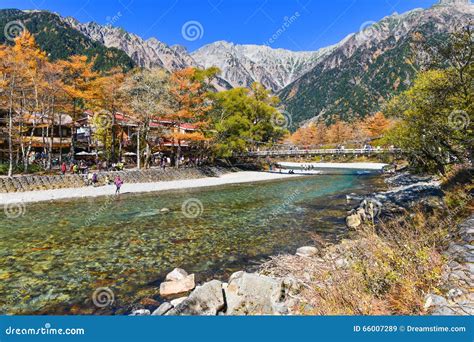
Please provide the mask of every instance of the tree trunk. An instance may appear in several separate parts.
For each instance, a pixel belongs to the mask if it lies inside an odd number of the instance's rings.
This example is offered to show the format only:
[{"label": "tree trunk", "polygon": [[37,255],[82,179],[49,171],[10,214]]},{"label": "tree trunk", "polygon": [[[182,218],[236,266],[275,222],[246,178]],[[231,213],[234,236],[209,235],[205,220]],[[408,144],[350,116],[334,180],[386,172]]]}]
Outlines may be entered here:
[{"label": "tree trunk", "polygon": [[52,158],[54,142],[54,125],[55,121],[54,102],[54,97],[52,100],[52,108],[51,113],[52,117],[51,126],[50,140],[48,156],[48,167],[47,167],[50,171],[52,168]]},{"label": "tree trunk", "polygon": [[117,162],[116,158],[115,143],[116,145],[115,128],[115,120],[116,122],[115,115],[115,111],[113,111],[112,114],[112,121],[111,125],[112,125],[111,129],[112,133],[112,139],[111,154],[111,158],[113,163]]},{"label": "tree trunk", "polygon": [[72,120],[71,125],[71,145],[70,150],[71,160],[74,160],[75,156],[75,141],[74,137],[75,127],[76,109],[76,100],[74,99]]},{"label": "tree trunk", "polygon": [[140,155],[140,129],[138,126],[137,135],[137,167],[139,169],[141,168]]},{"label": "tree trunk", "polygon": [[121,133],[119,134],[121,134],[119,144],[119,152],[118,159],[121,163],[122,160],[122,156],[123,142],[123,129],[121,129]]},{"label": "tree trunk", "polygon": [[59,117],[59,164],[62,165],[62,130],[62,115],[60,112]]},{"label": "tree trunk", "polygon": [[178,140],[178,144],[177,149],[176,158],[175,167],[178,168],[179,168],[179,166],[181,155],[181,149],[180,140]]},{"label": "tree trunk", "polygon": [[12,136],[13,134],[13,88],[11,88],[10,95],[10,104],[8,122],[8,140],[9,158],[9,162],[8,177],[11,177],[13,173],[13,140]]}]

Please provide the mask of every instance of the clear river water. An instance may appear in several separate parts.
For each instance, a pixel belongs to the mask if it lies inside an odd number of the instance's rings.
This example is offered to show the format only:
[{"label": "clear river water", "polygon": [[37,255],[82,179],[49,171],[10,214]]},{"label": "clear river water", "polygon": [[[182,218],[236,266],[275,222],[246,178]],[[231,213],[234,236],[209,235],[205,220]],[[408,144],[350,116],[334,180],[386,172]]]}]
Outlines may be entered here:
[{"label": "clear river water", "polygon": [[[326,240],[336,241],[348,235],[344,220],[346,212],[355,203],[347,204],[345,195],[351,193],[365,194],[373,191],[380,186],[377,176],[363,175],[322,175],[251,184],[231,185],[180,191],[40,203],[27,205],[24,216],[9,219],[1,212],[0,219],[0,314],[119,314],[129,312],[132,307],[145,298],[159,300],[159,284],[173,267],[181,267],[196,274],[198,282],[213,278],[223,279],[236,270],[249,269],[279,253],[294,253],[296,248],[312,243],[312,234],[317,233]],[[112,306],[105,308],[96,308],[91,301],[92,292],[99,287],[108,287],[113,291],[115,300]]]}]

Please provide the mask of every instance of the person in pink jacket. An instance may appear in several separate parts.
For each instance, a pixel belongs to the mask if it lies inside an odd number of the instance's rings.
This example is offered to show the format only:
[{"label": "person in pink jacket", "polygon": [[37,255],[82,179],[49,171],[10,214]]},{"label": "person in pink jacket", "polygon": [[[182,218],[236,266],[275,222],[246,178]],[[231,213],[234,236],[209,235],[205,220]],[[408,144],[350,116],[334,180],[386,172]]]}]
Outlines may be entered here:
[{"label": "person in pink jacket", "polygon": [[121,176],[116,176],[114,181],[115,187],[116,185],[116,190],[115,195],[120,194],[120,189],[124,182],[123,181],[120,177]]}]

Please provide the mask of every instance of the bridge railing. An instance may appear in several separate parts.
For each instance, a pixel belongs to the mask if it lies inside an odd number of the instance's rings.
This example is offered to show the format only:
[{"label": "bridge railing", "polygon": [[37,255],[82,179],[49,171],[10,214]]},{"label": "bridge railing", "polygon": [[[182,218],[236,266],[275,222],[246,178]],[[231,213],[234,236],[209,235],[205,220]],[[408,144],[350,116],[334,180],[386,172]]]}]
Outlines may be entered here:
[{"label": "bridge railing", "polygon": [[355,154],[359,155],[382,154],[391,154],[402,153],[401,149],[313,149],[311,150],[275,150],[257,151],[249,152],[244,155],[251,157],[274,156],[292,156],[315,155],[324,155],[331,154],[329,155],[340,154]]}]

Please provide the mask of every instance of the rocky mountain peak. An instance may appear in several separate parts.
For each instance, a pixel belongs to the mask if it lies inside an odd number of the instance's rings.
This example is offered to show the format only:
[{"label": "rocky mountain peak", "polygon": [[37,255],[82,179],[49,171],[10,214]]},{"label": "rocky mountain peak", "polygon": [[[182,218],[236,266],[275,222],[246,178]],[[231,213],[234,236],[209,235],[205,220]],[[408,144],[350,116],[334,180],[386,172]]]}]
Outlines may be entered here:
[{"label": "rocky mountain peak", "polygon": [[255,82],[261,83],[268,88],[277,91],[294,81],[310,70],[325,55],[336,47],[325,48],[318,51],[305,52],[303,51],[293,51],[282,49],[274,49],[265,45],[255,45],[249,44],[243,45],[235,44],[225,41],[218,41],[201,48],[192,53],[192,57],[200,66],[207,67],[215,66],[222,70],[222,77],[235,87],[246,87]]},{"label": "rocky mountain peak", "polygon": [[439,0],[438,5],[443,5],[460,6],[472,4],[470,0]]}]

